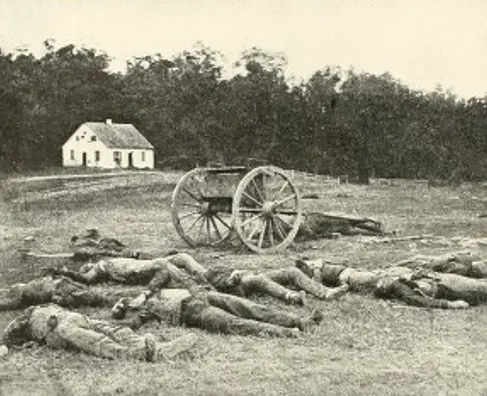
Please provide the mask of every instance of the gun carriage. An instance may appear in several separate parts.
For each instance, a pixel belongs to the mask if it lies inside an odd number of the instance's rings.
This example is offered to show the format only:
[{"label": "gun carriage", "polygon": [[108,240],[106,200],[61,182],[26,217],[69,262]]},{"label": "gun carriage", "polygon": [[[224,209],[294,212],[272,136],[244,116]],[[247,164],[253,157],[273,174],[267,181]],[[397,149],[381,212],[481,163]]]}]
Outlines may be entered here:
[{"label": "gun carriage", "polygon": [[181,238],[192,247],[218,245],[235,235],[251,250],[258,253],[273,253],[283,250],[292,243],[298,231],[302,216],[302,208],[299,192],[286,172],[276,166],[261,166],[250,169],[244,166],[196,168],[188,172],[179,181],[173,193],[171,207],[173,224]]}]

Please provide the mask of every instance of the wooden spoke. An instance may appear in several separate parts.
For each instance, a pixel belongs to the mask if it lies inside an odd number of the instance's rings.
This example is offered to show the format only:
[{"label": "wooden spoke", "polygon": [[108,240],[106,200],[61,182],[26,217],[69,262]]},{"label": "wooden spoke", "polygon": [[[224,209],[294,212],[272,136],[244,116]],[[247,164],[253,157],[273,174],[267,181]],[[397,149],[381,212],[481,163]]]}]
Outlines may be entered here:
[{"label": "wooden spoke", "polygon": [[213,216],[228,229],[231,230],[232,230],[232,227],[218,215],[216,214]]},{"label": "wooden spoke", "polygon": [[207,239],[206,239],[208,242],[211,241],[211,231],[210,222],[208,217],[205,217],[206,227],[207,235]]},{"label": "wooden spoke", "polygon": [[182,220],[188,217],[200,214],[200,212],[193,212],[189,213],[179,216],[179,220]]},{"label": "wooden spoke", "polygon": [[266,186],[266,183],[265,174],[263,174],[261,178],[262,182],[262,195],[265,202],[268,198],[267,190]]},{"label": "wooden spoke", "polygon": [[201,205],[190,203],[178,203],[178,207],[179,206],[191,207],[200,209],[201,207]]},{"label": "wooden spoke", "polygon": [[254,227],[253,229],[248,236],[248,239],[251,240],[252,240],[254,236],[258,230],[260,225],[258,222]]},{"label": "wooden spoke", "polygon": [[187,189],[183,187],[182,190],[185,192],[192,198],[196,201],[198,202],[202,202],[201,196],[203,195],[201,194],[200,193],[200,197],[196,197],[196,195],[195,195]]},{"label": "wooden spoke", "polygon": [[200,224],[198,232],[197,236],[198,235],[202,235],[203,234],[204,224],[205,226],[205,221],[202,221]]},{"label": "wooden spoke", "polygon": [[284,240],[286,238],[285,231],[282,230],[281,224],[280,224],[273,219],[273,223],[277,232],[282,240]]},{"label": "wooden spoke", "polygon": [[265,198],[262,194],[257,184],[253,178],[251,181],[253,183],[254,187],[260,198],[263,204],[264,201],[265,203]]},{"label": "wooden spoke", "polygon": [[217,225],[213,216],[210,216],[209,218],[212,224],[214,229],[217,236],[220,240],[223,239],[223,238],[220,231],[217,226]]},{"label": "wooden spoke", "polygon": [[276,207],[280,206],[292,199],[296,198],[297,195],[295,194],[293,194],[281,200],[276,203],[275,202]]},{"label": "wooden spoke", "polygon": [[192,222],[188,228],[184,230],[184,233],[187,234],[196,224],[202,217],[203,217],[205,216],[201,215],[199,217]]},{"label": "wooden spoke", "polygon": [[274,233],[273,220],[272,217],[269,221],[268,219],[269,227],[269,239],[271,246],[271,247],[275,245],[274,240]]},{"label": "wooden spoke", "polygon": [[263,242],[267,228],[267,221],[265,221],[263,227],[263,229],[260,235],[258,243],[259,248],[262,248]]},{"label": "wooden spoke", "polygon": [[243,194],[245,196],[252,201],[261,207],[263,204],[263,203],[258,201],[253,197],[248,194],[244,191]]},{"label": "wooden spoke", "polygon": [[285,182],[278,192],[274,195],[273,200],[276,200],[285,189],[288,185],[290,185],[289,181],[286,180]]},{"label": "wooden spoke", "polygon": [[290,229],[291,227],[291,225],[286,221],[279,216],[275,214],[274,217],[276,218],[282,223],[286,224],[286,227],[287,225]]},{"label": "wooden spoke", "polygon": [[249,224],[253,221],[261,217],[262,215],[262,213],[260,213],[256,215],[251,217],[252,218],[246,219],[243,223],[242,221],[241,227],[243,228],[248,224]]}]

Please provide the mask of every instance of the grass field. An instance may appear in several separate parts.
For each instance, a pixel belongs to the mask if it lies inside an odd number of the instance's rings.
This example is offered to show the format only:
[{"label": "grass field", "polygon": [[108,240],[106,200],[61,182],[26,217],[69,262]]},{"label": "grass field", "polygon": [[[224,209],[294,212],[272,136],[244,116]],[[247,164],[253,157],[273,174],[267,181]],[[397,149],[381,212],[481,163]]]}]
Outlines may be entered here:
[{"label": "grass field", "polygon": [[[15,351],[0,362],[0,395],[335,395],[487,395],[487,308],[478,307],[463,311],[445,311],[409,308],[397,303],[381,301],[365,295],[350,294],[335,302],[323,302],[310,299],[306,308],[282,307],[286,309],[305,312],[319,306],[325,313],[325,321],[317,331],[295,340],[212,335],[198,330],[150,325],[142,330],[170,338],[192,331],[200,336],[199,346],[191,355],[169,363],[144,363],[104,360],[73,352],[56,351],[40,346]],[[434,234],[438,238],[382,244],[377,238],[345,237],[335,240],[310,241],[296,244],[280,255],[257,255],[233,248],[225,250],[207,249],[190,250],[182,241],[171,224],[169,209],[171,193],[181,173],[139,174],[83,180],[53,180],[24,183],[3,180],[3,199],[0,203],[0,287],[6,287],[13,282],[28,280],[38,274],[39,265],[19,261],[16,251],[24,237],[33,235],[45,250],[65,251],[70,237],[86,228],[98,228],[101,232],[117,237],[135,248],[156,254],[175,248],[192,254],[206,266],[221,264],[237,268],[265,269],[291,265],[297,256],[324,257],[347,262],[351,265],[372,268],[384,267],[415,254],[437,254],[465,249],[469,238],[487,237],[487,219],[477,218],[479,214],[487,211],[487,190],[484,186],[465,184],[457,188],[432,188],[414,182],[396,181],[390,186],[379,185],[363,186],[330,184],[321,179],[296,174],[293,179],[302,192],[317,193],[321,199],[304,201],[304,209],[371,217],[383,222],[386,230],[398,230],[401,235]],[[91,316],[109,319],[109,311],[89,309],[83,311]],[[0,330],[18,313],[0,313]],[[472,240],[468,249],[487,254],[486,248]],[[259,297],[258,300],[278,306],[278,302]]]}]

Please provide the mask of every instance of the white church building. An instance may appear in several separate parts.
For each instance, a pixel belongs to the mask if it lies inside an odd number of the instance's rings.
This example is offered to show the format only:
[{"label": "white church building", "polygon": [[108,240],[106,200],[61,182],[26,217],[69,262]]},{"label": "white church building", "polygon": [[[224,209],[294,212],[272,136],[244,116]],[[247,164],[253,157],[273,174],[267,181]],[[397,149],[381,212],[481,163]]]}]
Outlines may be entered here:
[{"label": "white church building", "polygon": [[81,125],[71,136],[62,147],[62,162],[64,167],[94,167],[110,169],[119,168],[127,168],[150,169],[154,169],[154,146],[131,124],[115,124],[108,118],[105,123],[101,122],[87,122]]}]

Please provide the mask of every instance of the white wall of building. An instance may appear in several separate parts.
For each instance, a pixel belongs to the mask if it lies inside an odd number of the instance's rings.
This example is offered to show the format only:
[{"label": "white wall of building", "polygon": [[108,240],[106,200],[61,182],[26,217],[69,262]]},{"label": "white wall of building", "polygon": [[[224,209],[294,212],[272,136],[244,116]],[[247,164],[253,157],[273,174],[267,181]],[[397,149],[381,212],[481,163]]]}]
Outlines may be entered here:
[{"label": "white wall of building", "polygon": [[[115,157],[118,156],[120,159],[120,167],[125,168],[129,167],[129,159],[131,154],[132,160],[132,167],[141,169],[146,168],[154,169],[154,154],[153,150],[145,149],[111,149],[110,152],[113,163],[113,167],[116,167]],[[115,154],[118,152],[119,154]]]},{"label": "white wall of building", "polygon": [[[154,168],[154,153],[152,149],[110,149],[105,146],[88,127],[81,125],[62,147],[63,166],[68,167],[74,167],[86,165],[88,167],[95,167],[111,169],[119,167],[126,168],[129,166],[129,158],[130,152],[132,157],[132,166],[135,168]],[[115,156],[119,157],[121,161],[117,164],[115,160]],[[86,164],[82,163],[85,157]]]}]

